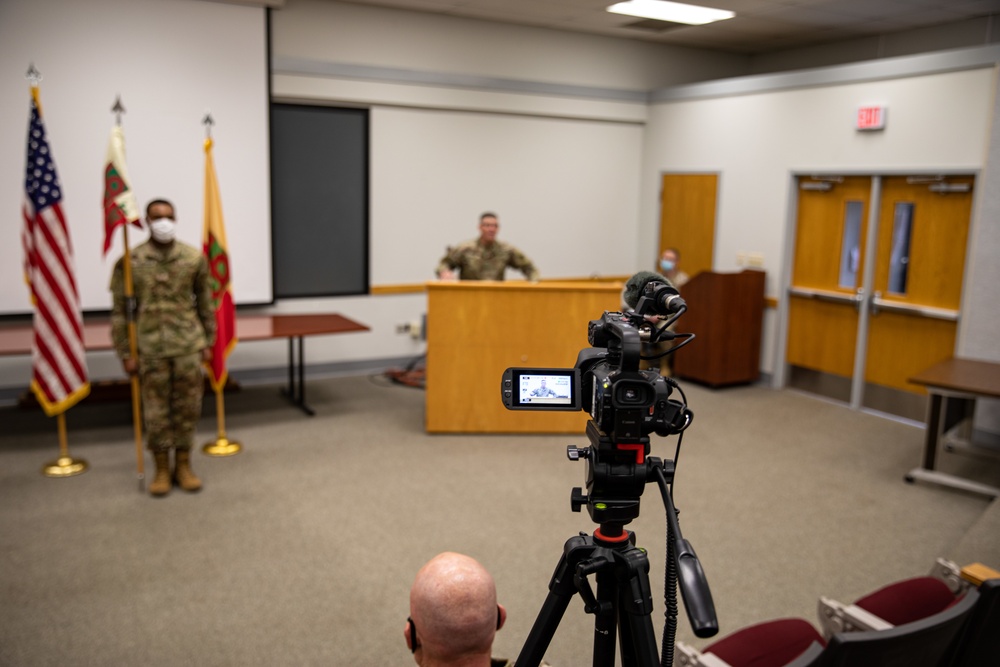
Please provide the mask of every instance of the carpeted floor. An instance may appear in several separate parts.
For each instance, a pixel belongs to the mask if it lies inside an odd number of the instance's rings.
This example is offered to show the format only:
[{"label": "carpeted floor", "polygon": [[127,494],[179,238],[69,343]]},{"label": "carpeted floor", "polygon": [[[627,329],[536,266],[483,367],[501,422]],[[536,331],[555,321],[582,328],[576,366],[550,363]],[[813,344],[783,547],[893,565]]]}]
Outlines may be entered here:
[{"label": "carpeted floor", "polygon": [[[583,484],[586,463],[566,460],[566,445],[587,445],[581,436],[433,436],[423,433],[423,392],[367,377],[311,380],[308,398],[318,414],[310,419],[283,401],[274,386],[252,387],[226,396],[228,435],[244,444],[244,452],[224,459],[195,455],[195,468],[207,485],[201,494],[152,499],[138,490],[128,403],[79,406],[68,414],[71,455],[88,460],[91,469],[76,478],[46,479],[39,470],[59,452],[55,420],[9,408],[0,413],[0,665],[412,665],[402,635],[413,574],[440,550],[457,550],[478,557],[494,574],[510,620],[498,636],[495,654],[516,657],[547,592],[548,582],[568,537],[595,529],[587,515],[570,512],[570,489]],[[902,477],[920,458],[923,430],[792,392],[746,387],[715,391],[684,385],[695,417],[678,460],[675,495],[684,536],[692,542],[708,575],[723,634],[754,622],[780,616],[802,616],[813,622],[820,593],[847,601],[897,578],[926,573],[937,555],[1000,567],[1000,510],[984,497],[924,484],[904,484]],[[632,528],[649,553],[657,635],[663,627],[664,512],[655,485],[650,485]],[[593,621],[573,599],[545,658],[557,667],[591,664]],[[943,456],[942,468],[994,484],[1000,482],[1000,465],[951,454]],[[201,441],[215,435],[214,402],[207,401]],[[673,459],[675,439],[654,439],[653,455]],[[682,610],[677,638],[700,646]]]}]

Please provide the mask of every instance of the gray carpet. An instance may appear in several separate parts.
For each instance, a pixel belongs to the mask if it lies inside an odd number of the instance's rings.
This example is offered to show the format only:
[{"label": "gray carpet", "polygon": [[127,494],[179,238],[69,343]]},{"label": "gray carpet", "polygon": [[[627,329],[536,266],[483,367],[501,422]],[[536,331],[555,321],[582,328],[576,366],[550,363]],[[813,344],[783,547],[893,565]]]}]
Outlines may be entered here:
[{"label": "gray carpet", "polygon": [[[274,386],[252,387],[227,396],[227,431],[246,448],[233,458],[195,457],[195,468],[207,485],[201,494],[152,499],[138,491],[128,404],[83,405],[68,413],[71,453],[90,462],[90,471],[69,479],[43,478],[39,469],[59,451],[55,422],[34,412],[0,409],[0,665],[412,665],[402,637],[412,577],[421,564],[443,549],[472,554],[493,571],[510,620],[494,646],[498,655],[516,656],[547,592],[547,584],[567,538],[594,528],[587,515],[569,511],[570,489],[582,485],[586,464],[567,461],[565,446],[587,444],[581,436],[428,436],[423,431],[423,393],[374,377],[312,379],[307,390],[317,416],[309,418],[283,401]],[[907,485],[901,477],[919,461],[923,430],[799,394],[751,387],[714,391],[685,384],[694,419],[679,457],[675,495],[684,535],[694,544],[709,578],[723,632],[777,616],[801,616],[815,622],[815,599],[821,594],[849,600],[895,579],[927,572],[937,555],[1000,566],[1000,511],[985,498],[925,484]],[[655,485],[649,485],[633,528],[649,553],[657,635],[663,628],[664,513]],[[574,598],[546,655],[556,667],[591,664],[593,622]],[[1000,466],[945,454],[942,468],[994,484],[1000,482]],[[214,403],[208,400],[200,440],[215,437]],[[673,458],[674,438],[654,441],[654,455]],[[693,636],[682,610],[678,638],[702,646]]]}]

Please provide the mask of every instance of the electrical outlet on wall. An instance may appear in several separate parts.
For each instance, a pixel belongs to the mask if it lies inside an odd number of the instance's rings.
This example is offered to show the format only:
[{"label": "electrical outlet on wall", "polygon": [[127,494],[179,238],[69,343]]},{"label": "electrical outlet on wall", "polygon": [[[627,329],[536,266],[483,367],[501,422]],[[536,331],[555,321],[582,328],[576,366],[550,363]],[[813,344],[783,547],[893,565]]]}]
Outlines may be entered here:
[{"label": "electrical outlet on wall", "polygon": [[764,267],[764,258],[763,253],[757,252],[752,252],[748,254],[748,265],[754,267]]}]

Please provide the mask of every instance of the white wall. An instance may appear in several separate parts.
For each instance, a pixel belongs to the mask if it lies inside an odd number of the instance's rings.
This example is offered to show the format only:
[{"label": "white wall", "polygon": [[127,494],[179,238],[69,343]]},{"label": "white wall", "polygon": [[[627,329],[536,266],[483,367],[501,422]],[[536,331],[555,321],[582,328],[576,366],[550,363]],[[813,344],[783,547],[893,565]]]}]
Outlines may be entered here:
[{"label": "white wall", "polygon": [[[272,14],[272,95],[275,100],[333,105],[360,106],[371,109],[370,222],[371,282],[373,286],[423,282],[433,278],[433,269],[448,245],[476,236],[479,213],[490,209],[500,214],[501,238],[521,247],[536,263],[544,278],[629,274],[637,267],[639,186],[648,91],[658,86],[745,72],[746,57],[623,40],[317,0],[292,0]],[[336,310],[372,326],[371,334],[319,338],[309,342],[309,362],[360,360],[419,354],[423,345],[395,333],[395,325],[418,319],[427,310],[424,295],[359,298],[285,301],[275,311]],[[270,358],[256,344],[236,348],[232,368],[251,367]]]},{"label": "white wall", "polygon": [[[203,222],[205,113],[210,110],[216,123],[214,158],[223,200],[237,303],[271,301],[269,152],[265,10],[194,0],[26,0],[0,2],[0,78],[4,83],[0,109],[0,314],[28,314],[31,308],[22,275],[21,216],[30,89],[24,77],[31,62],[42,74],[40,93],[45,127],[63,188],[63,206],[72,239],[81,304],[85,311],[110,309],[109,275],[122,250],[120,231],[106,257],[102,256],[104,231],[102,206],[104,162],[115,115],[110,111],[119,95],[126,110],[123,118],[129,174],[140,207],[154,197],[166,197],[176,204],[179,238],[200,247]],[[129,236],[133,241],[146,239],[145,230]]]},{"label": "white wall", "polygon": [[[685,98],[648,104],[650,89],[713,78],[726,82],[746,71],[746,58],[630,41],[315,0],[289,0],[284,8],[272,11],[273,98],[371,108],[371,284],[378,285],[426,281],[446,245],[474,236],[477,214],[493,208],[501,215],[501,237],[520,245],[549,277],[628,273],[646,265],[658,238],[658,181],[662,172],[712,171],[720,174],[716,270],[734,269],[739,250],[764,254],[768,295],[777,296],[790,206],[790,173],[801,170],[884,170],[983,169],[993,109],[993,78],[989,68],[921,74],[904,69],[887,78],[877,64],[805,73],[812,85],[734,93],[695,98],[699,85],[674,87]],[[418,355],[424,345],[394,332],[397,324],[417,319],[427,310],[424,294],[286,300],[267,309],[276,312],[337,311],[370,325],[372,332],[314,338],[306,342],[310,364]],[[283,342],[239,344],[230,360],[233,370],[282,366],[288,352]],[[889,105],[889,129],[881,134],[858,136],[850,125],[856,105],[875,102]],[[28,360],[0,360],[0,387],[24,386],[30,374]],[[229,227],[237,223],[229,202],[235,196],[219,148],[217,163]],[[93,377],[117,377],[121,374],[112,355],[91,355]],[[775,315],[770,311],[765,326],[764,371],[773,372]],[[995,255],[974,259],[987,277]],[[970,286],[983,290],[978,272]],[[974,234],[987,222],[976,220]]]},{"label": "white wall", "polygon": [[[654,243],[658,233],[658,193],[661,172],[712,171],[721,173],[714,268],[721,271],[738,270],[737,253],[756,252],[763,254],[768,296],[780,298],[784,271],[793,173],[910,172],[983,169],[994,101],[993,68],[985,68],[889,79],[780,90],[767,90],[768,77],[759,77],[762,92],[655,103],[650,110],[642,179],[640,239]],[[877,133],[858,133],[853,126],[856,107],[876,103],[888,105],[888,129]],[[763,370],[773,373],[777,314],[769,310],[765,330]],[[695,95],[696,86],[684,92]]]}]

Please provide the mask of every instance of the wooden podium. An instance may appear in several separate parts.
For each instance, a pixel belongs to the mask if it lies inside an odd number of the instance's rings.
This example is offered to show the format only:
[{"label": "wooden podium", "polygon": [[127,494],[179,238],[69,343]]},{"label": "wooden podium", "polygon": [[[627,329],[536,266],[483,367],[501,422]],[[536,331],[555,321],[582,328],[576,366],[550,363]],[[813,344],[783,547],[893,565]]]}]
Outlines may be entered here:
[{"label": "wooden podium", "polygon": [[620,310],[622,283],[589,281],[532,283],[521,281],[435,281],[428,284],[426,407],[426,431],[430,433],[576,433],[583,436],[588,415],[584,412],[509,411],[502,405],[500,389],[502,372],[509,367],[574,367],[579,350],[589,347],[587,333],[589,320],[600,319],[605,310]]},{"label": "wooden podium", "polygon": [[704,272],[697,275],[681,288],[680,292],[688,305],[688,310],[673,327],[679,332],[692,332],[698,337],[674,355],[672,366],[674,374],[679,378],[703,383],[713,387],[754,382],[760,375],[760,352],[764,306],[765,272],[756,270],[745,270],[739,273]]}]

